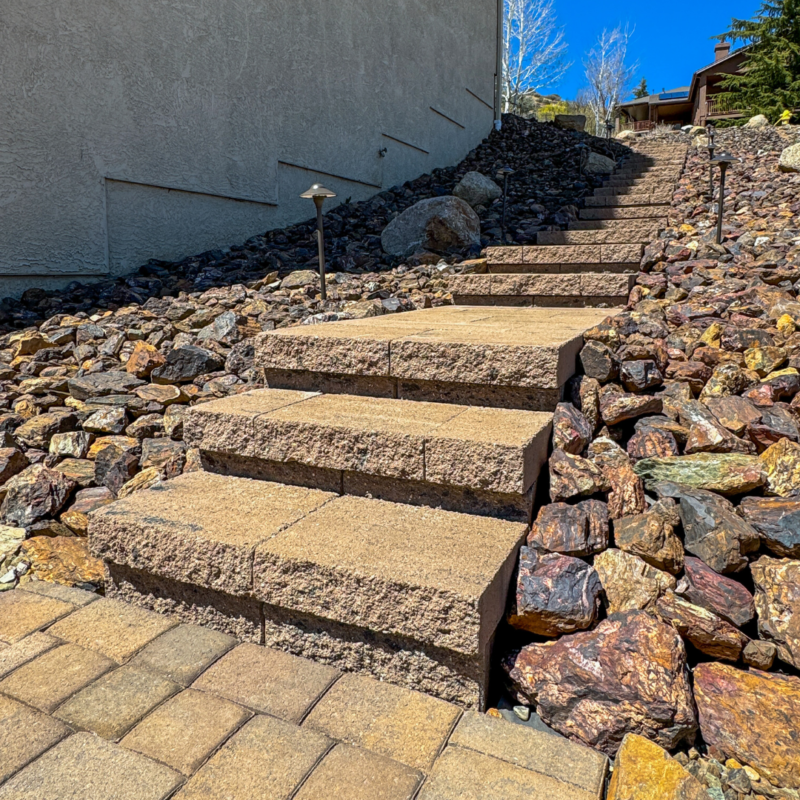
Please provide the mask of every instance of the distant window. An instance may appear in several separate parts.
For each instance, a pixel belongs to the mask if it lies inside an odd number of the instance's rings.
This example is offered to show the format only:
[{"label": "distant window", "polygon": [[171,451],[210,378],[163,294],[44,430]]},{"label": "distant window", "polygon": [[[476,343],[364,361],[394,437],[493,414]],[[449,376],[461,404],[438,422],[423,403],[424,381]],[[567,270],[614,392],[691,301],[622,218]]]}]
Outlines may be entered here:
[{"label": "distant window", "polygon": [[670,100],[688,98],[689,96],[689,91],[676,91],[672,92],[665,92],[659,94],[659,100]]}]

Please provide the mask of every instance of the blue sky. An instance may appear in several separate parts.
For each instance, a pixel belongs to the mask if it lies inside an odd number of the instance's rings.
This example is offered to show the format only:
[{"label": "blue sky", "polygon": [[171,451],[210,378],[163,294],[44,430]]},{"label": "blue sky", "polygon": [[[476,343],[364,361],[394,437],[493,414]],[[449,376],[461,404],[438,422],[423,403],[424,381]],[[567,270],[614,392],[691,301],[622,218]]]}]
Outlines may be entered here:
[{"label": "blue sky", "polygon": [[597,36],[604,27],[611,29],[621,22],[635,28],[629,51],[629,60],[640,64],[636,82],[645,76],[652,92],[689,84],[693,71],[713,61],[713,35],[726,31],[732,17],[750,18],[761,5],[760,0],[647,0],[641,2],[622,3],[610,0],[556,0],[556,8],[560,25],[564,26],[569,47],[569,60],[574,62],[566,76],[557,86],[541,89],[542,93],[555,92],[571,100],[585,84],[583,62],[586,52],[592,47]]}]

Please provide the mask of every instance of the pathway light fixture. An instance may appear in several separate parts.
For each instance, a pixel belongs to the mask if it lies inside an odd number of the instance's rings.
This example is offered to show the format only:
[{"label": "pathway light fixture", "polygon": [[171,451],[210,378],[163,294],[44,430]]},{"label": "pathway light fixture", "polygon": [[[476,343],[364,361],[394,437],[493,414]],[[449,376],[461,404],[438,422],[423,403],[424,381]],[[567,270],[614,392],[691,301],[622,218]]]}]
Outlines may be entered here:
[{"label": "pathway light fixture", "polygon": [[506,214],[508,190],[508,178],[516,172],[509,166],[505,165],[498,169],[497,173],[497,177],[503,180],[503,199],[501,223],[502,240],[505,242],[506,238]]},{"label": "pathway light fixture", "polygon": [[716,239],[716,244],[721,244],[722,240],[722,232],[725,192],[725,182],[727,169],[729,165],[740,160],[729,153],[721,153],[712,159],[711,164],[719,166],[720,172],[720,184],[718,206],[718,213]]},{"label": "pathway light fixture", "polygon": [[715,133],[714,125],[708,124],[706,129],[707,131],[707,146],[709,154],[709,189],[708,194],[709,200],[713,200],[713,195],[714,191],[713,186],[713,162],[715,150],[715,143],[714,139]]},{"label": "pathway light fixture", "polygon": [[317,233],[318,247],[319,267],[321,287],[321,298],[323,301],[327,300],[325,263],[324,238],[324,234],[322,210],[325,199],[337,197],[335,193],[327,189],[320,184],[315,183],[305,192],[300,197],[304,199],[313,199],[317,213]]}]

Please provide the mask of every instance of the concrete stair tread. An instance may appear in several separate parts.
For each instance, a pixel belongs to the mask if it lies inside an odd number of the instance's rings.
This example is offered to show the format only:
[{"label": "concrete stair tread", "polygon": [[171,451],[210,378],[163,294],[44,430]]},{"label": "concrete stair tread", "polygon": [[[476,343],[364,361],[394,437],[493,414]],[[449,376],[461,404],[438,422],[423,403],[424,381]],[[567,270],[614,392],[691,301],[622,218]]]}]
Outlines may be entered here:
[{"label": "concrete stair tread", "polygon": [[579,215],[579,220],[599,220],[610,219],[612,220],[633,219],[661,218],[665,217],[669,209],[669,205],[663,205],[633,206],[613,207],[585,208],[580,210]]},{"label": "concrete stair tread", "polygon": [[573,231],[556,231],[538,232],[537,237],[537,245],[542,246],[585,245],[620,244],[638,244],[645,245],[658,236],[659,226],[648,221],[638,222],[633,220],[629,225],[617,228]]},{"label": "concrete stair tread", "polygon": [[638,244],[618,244],[561,245],[549,246],[493,247],[487,249],[486,258],[490,269],[497,267],[504,268],[510,265],[536,265],[540,266],[553,265],[610,265],[623,263],[633,265],[633,269],[638,268],[643,252],[643,246]]},{"label": "concrete stair tread", "polygon": [[[542,311],[523,309],[493,309],[447,306],[439,308],[387,316],[289,328],[262,334],[256,342],[256,364],[266,369],[270,380],[270,370],[295,371],[392,378],[401,381],[421,381],[450,383],[462,386],[517,387],[559,389],[572,373],[576,354],[581,345],[583,332],[601,321],[605,315],[593,310],[553,309]],[[496,405],[492,398],[485,397],[482,405]]]},{"label": "concrete stair tread", "polygon": [[[482,496],[488,513],[506,516],[513,502],[523,520],[529,516],[531,501],[529,494],[546,459],[552,417],[549,413],[335,394],[324,394],[267,388],[205,403],[191,409],[184,423],[184,438],[188,445],[213,455],[212,463],[225,463],[239,475],[248,476],[249,458],[282,465],[300,464],[311,468],[336,471],[330,482],[346,493],[361,493],[368,488],[374,496],[381,496],[381,486],[340,472],[392,480],[398,493],[405,489],[410,500],[432,499],[434,505],[448,504],[437,489],[454,486]],[[471,498],[455,497],[455,501],[466,504]],[[296,480],[303,480],[303,473],[294,473]],[[289,469],[280,474],[291,479]]]},{"label": "concrete stair tread", "polygon": [[[164,585],[163,593],[188,591],[194,607],[215,604],[221,608],[244,602],[261,604],[274,630],[282,614],[292,628],[299,614],[329,637],[333,650],[337,639],[346,651],[354,634],[363,643],[374,637],[396,643],[395,650],[424,650],[426,660],[442,671],[442,695],[456,696],[466,704],[482,704],[486,689],[492,636],[505,611],[506,593],[528,525],[423,507],[334,494],[275,483],[194,472],[144,490],[90,515],[89,540],[92,552],[109,564],[112,582],[117,567],[153,577]],[[318,643],[312,636],[306,644],[314,653]]]}]

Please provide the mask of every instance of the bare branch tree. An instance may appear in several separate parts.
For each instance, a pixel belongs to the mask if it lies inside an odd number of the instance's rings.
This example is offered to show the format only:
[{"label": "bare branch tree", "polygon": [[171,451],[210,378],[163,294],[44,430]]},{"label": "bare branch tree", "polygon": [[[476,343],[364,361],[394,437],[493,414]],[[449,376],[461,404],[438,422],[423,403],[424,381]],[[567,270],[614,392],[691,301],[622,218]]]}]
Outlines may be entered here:
[{"label": "bare branch tree", "polygon": [[554,86],[572,64],[566,61],[567,46],[562,28],[558,28],[553,0],[505,0],[503,68],[503,109],[506,113],[519,109],[521,96],[545,86]]},{"label": "bare branch tree", "polygon": [[606,122],[610,122],[618,106],[638,69],[638,64],[626,65],[627,49],[633,31],[620,26],[610,31],[604,29],[598,38],[595,47],[590,50],[584,63],[585,73],[588,83],[588,99],[594,118],[596,135],[601,132]]}]

